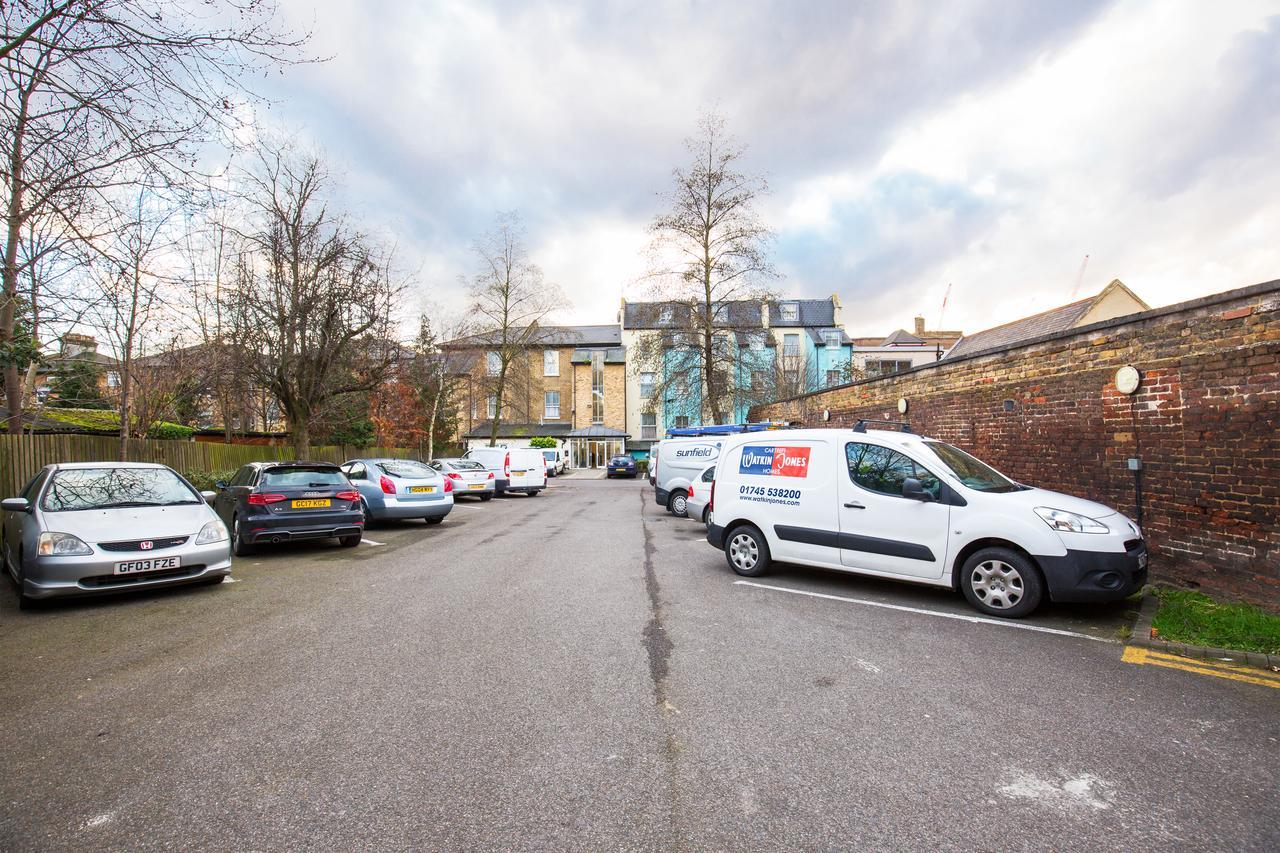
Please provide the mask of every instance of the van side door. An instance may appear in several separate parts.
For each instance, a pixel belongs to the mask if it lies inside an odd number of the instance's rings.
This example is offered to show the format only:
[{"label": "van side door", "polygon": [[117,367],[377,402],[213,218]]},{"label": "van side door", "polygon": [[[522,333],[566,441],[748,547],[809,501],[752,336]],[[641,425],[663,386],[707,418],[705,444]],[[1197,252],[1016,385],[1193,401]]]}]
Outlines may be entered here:
[{"label": "van side door", "polygon": [[[944,502],[947,492],[938,478],[922,465],[898,450],[866,441],[847,440],[841,449],[842,469],[838,477],[841,564],[848,567],[908,577],[938,579],[945,573],[951,507]],[[932,502],[903,496],[904,483],[909,479],[918,480]]]}]

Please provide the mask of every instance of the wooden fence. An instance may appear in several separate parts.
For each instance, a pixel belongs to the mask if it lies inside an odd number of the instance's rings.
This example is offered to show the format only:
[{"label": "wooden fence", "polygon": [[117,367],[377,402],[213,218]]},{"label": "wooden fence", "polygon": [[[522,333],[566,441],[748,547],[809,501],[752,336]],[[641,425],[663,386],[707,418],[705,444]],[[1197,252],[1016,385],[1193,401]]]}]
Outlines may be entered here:
[{"label": "wooden fence", "polygon": [[[119,439],[111,436],[59,434],[24,436],[0,435],[0,497],[15,496],[44,465],[61,462],[114,461],[119,455]],[[233,470],[248,462],[267,460],[291,460],[295,458],[292,446],[264,446],[164,440],[129,440],[126,457],[131,461],[163,463],[181,472],[217,472]],[[319,446],[310,448],[309,460],[339,463],[355,457],[419,457],[417,448]]]}]

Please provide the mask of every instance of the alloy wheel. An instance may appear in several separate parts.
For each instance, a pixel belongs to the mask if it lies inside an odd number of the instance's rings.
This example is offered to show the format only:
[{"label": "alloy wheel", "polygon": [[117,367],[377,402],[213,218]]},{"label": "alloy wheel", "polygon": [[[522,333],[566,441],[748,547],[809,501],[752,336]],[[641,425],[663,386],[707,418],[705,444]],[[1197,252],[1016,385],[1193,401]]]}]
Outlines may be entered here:
[{"label": "alloy wheel", "polygon": [[759,560],[759,548],[755,540],[750,534],[740,533],[733,537],[730,543],[729,554],[730,559],[740,570],[749,571],[753,569]]},{"label": "alloy wheel", "polygon": [[687,498],[683,495],[676,495],[672,500],[672,510],[675,515],[680,516],[685,516],[687,512]]},{"label": "alloy wheel", "polygon": [[1022,600],[1024,593],[1023,577],[1015,567],[1001,560],[992,559],[981,563],[973,569],[970,579],[970,585],[973,592],[980,601],[994,609],[1005,609],[1012,608]]}]

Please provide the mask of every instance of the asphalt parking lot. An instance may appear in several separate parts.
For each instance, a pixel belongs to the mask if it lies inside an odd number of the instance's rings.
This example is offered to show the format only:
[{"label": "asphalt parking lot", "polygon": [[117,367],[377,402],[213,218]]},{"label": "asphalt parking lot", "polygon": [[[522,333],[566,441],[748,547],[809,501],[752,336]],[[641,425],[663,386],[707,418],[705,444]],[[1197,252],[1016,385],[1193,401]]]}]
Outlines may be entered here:
[{"label": "asphalt parking lot", "polygon": [[1280,845],[1280,690],[1121,661],[1128,606],[1051,607],[1016,627],[979,617],[957,595],[795,568],[741,584],[695,523],[666,516],[641,482],[561,479],[541,496],[459,504],[442,526],[411,522],[371,529],[357,550],[312,543],[236,561],[233,583],[19,611],[10,583],[0,589],[0,755],[0,848],[690,848],[793,847],[1059,849],[1063,847],[1273,849]]}]

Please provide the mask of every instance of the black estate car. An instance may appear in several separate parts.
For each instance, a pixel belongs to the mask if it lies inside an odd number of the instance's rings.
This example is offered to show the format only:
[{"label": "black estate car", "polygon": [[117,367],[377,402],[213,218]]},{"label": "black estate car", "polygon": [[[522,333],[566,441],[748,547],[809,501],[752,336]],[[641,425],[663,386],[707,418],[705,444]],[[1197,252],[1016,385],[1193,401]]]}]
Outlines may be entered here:
[{"label": "black estate car", "polygon": [[336,537],[342,546],[351,547],[360,543],[364,522],[359,493],[336,464],[310,462],[255,462],[244,465],[229,483],[218,482],[214,509],[230,530],[233,553],[238,556],[251,553],[255,545],[306,539]]}]

